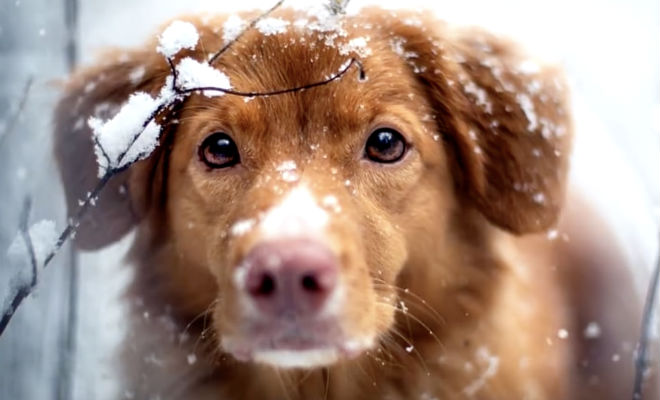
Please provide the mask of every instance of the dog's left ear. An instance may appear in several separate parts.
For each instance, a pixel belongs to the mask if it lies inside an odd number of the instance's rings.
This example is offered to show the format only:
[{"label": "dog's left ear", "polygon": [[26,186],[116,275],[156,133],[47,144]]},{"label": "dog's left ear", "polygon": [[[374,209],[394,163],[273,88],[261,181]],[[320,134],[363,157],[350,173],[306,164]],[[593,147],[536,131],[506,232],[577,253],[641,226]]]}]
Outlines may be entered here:
[{"label": "dog's left ear", "polygon": [[564,196],[572,129],[565,90],[559,71],[540,66],[520,54],[514,44],[475,30],[455,32],[437,22],[399,18],[402,22],[386,23],[392,28],[389,33],[390,39],[421,82],[436,113],[436,120],[455,161],[457,183],[462,193],[466,194],[485,217],[493,223],[511,232],[518,234],[541,231],[550,227],[556,222]]}]

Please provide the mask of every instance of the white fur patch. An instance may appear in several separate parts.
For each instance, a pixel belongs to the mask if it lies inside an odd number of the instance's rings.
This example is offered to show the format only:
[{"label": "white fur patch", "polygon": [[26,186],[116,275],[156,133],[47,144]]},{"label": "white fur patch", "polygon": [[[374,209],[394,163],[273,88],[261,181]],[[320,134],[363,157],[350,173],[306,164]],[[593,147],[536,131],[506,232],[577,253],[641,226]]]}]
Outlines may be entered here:
[{"label": "white fur patch", "polygon": [[338,350],[331,348],[319,349],[298,351],[294,350],[275,350],[261,351],[254,354],[254,360],[258,362],[281,368],[310,368],[324,366],[331,364],[337,361],[339,357]]},{"label": "white fur patch", "polygon": [[305,186],[298,186],[291,190],[281,203],[269,210],[265,215],[260,223],[259,227],[263,235],[268,238],[295,237],[305,237],[315,233],[319,233],[323,230],[327,223],[329,218],[328,213],[319,206],[312,194]]}]

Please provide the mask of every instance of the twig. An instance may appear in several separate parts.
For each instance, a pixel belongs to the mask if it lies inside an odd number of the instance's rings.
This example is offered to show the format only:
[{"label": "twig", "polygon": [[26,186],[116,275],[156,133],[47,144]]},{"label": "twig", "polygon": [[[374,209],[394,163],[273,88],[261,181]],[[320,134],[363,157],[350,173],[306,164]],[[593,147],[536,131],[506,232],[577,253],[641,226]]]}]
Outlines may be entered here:
[{"label": "twig", "polygon": [[273,12],[283,4],[284,0],[279,0],[275,5],[250,22],[250,24],[246,27],[234,38],[226,44],[217,52],[209,59],[208,64],[211,65],[224,53],[245,34],[248,30],[252,29],[261,20],[269,15]]},{"label": "twig", "polygon": [[327,3],[326,7],[335,15],[338,15],[345,14],[347,6],[350,1],[351,0],[330,0],[328,5]]},{"label": "twig", "polygon": [[87,196],[78,209],[77,213],[73,217],[69,218],[67,225],[58,238],[55,245],[44,259],[44,267],[48,265],[53,258],[59,251],[63,245],[77,229],[82,218],[93,203],[95,203],[99,195],[111,178],[123,170],[113,169],[109,169],[102,177],[91,192]]},{"label": "twig", "polygon": [[19,103],[18,107],[11,117],[9,121],[4,130],[0,131],[0,148],[4,141],[14,129],[27,103],[28,98],[34,81],[34,76],[30,75],[27,80],[22,93],[21,99]]},{"label": "twig", "polygon": [[214,87],[200,87],[185,89],[177,89],[177,93],[182,94],[187,94],[198,91],[216,91],[231,95],[246,97],[266,97],[301,91],[328,84],[342,77],[353,65],[357,65],[359,72],[359,79],[364,81],[366,75],[361,62],[353,57],[345,67],[335,74],[324,80],[296,87],[284,89],[275,90],[268,92],[242,92],[229,89]]},{"label": "twig", "polygon": [[652,328],[651,324],[654,319],[653,317],[660,278],[660,254],[656,261],[655,268],[652,275],[647,294],[644,307],[641,330],[635,362],[635,376],[632,400],[643,400],[643,386],[644,376],[648,366],[648,358],[647,354]]},{"label": "twig", "polygon": [[31,200],[28,196],[24,201],[20,219],[20,232],[28,252],[30,261],[32,268],[32,276],[30,281],[27,285],[20,287],[12,300],[10,307],[5,311],[0,320],[0,336],[4,332],[15,311],[25,298],[30,295],[37,285],[38,278],[38,265],[35,254],[32,239],[29,232],[28,223],[31,206]]}]

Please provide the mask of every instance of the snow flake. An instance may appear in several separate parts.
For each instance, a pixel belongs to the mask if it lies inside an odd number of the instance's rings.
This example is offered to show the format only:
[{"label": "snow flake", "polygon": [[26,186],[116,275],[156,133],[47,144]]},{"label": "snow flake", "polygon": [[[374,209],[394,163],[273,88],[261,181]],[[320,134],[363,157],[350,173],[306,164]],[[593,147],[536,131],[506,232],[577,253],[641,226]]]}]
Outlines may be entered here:
[{"label": "snow flake", "polygon": [[132,84],[137,84],[141,81],[144,76],[146,71],[146,67],[143,65],[142,65],[135,67],[129,74],[129,79]]},{"label": "snow flake", "polygon": [[275,168],[280,174],[282,179],[286,182],[295,182],[300,178],[297,172],[297,166],[294,160],[288,160],[283,162]]},{"label": "snow flake", "polygon": [[537,192],[532,196],[532,200],[537,204],[544,204],[546,201],[546,196],[541,192]]},{"label": "snow flake", "polygon": [[422,22],[420,19],[416,18],[406,18],[402,21],[404,25],[409,26],[420,27],[422,26]]},{"label": "snow flake", "polygon": [[600,337],[602,332],[601,329],[600,325],[596,322],[592,321],[588,323],[583,332],[583,336],[587,339],[596,339]]},{"label": "snow flake", "polygon": [[358,37],[348,41],[348,43],[344,44],[339,47],[339,53],[342,55],[347,55],[351,53],[355,53],[362,58],[366,57],[372,53],[371,49],[367,47],[367,45],[369,38],[365,37]]},{"label": "snow flake", "polygon": [[332,195],[326,195],[322,200],[322,205],[330,209],[336,213],[340,212],[341,210],[341,206],[340,206],[336,197]]},{"label": "snow flake", "polygon": [[475,97],[477,105],[478,105],[488,113],[492,113],[492,105],[488,99],[486,92],[484,89],[478,86],[472,81],[468,81],[463,84],[463,89],[465,93],[473,95]]},{"label": "snow flake", "polygon": [[489,350],[485,347],[480,347],[476,354],[478,363],[485,366],[485,368],[479,376],[467,386],[463,390],[464,393],[470,397],[473,397],[476,393],[480,391],[490,378],[492,378],[498,371],[500,361],[498,357],[491,354]]},{"label": "snow flake", "polygon": [[518,65],[518,66],[517,70],[521,73],[525,75],[529,75],[538,73],[540,70],[540,66],[535,62],[531,60],[527,60]]},{"label": "snow flake", "polygon": [[159,44],[157,48],[158,52],[168,58],[170,58],[174,56],[183,49],[194,49],[199,39],[199,33],[193,24],[186,22],[177,20],[172,22],[162,33],[159,38]]},{"label": "snow flake", "polygon": [[243,219],[245,220],[240,220],[233,224],[230,230],[232,236],[242,236],[250,232],[254,227],[257,222],[253,219]]},{"label": "snow flake", "polygon": [[419,56],[415,52],[405,51],[406,40],[401,37],[395,37],[390,40],[390,46],[393,52],[398,55],[406,59],[415,58]]},{"label": "snow flake", "polygon": [[528,121],[528,125],[527,129],[531,132],[535,131],[538,127],[538,121],[533,102],[528,95],[519,93],[516,98]]}]

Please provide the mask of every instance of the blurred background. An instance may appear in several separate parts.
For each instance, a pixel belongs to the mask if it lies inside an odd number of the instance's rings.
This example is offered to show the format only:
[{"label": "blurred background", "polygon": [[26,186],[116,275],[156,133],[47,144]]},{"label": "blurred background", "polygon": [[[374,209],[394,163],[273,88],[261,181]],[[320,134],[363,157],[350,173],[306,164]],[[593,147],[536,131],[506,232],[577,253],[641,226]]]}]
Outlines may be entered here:
[{"label": "blurred background", "polygon": [[[384,7],[429,9],[442,19],[460,24],[479,25],[519,41],[535,56],[564,65],[572,87],[578,135],[573,162],[572,182],[584,190],[618,234],[620,244],[639,268],[635,271],[641,296],[648,282],[648,273],[657,250],[658,224],[660,217],[660,0],[565,0],[543,1],[521,0],[464,0],[460,2],[441,0],[385,0],[376,3]],[[109,46],[136,46],[148,39],[165,20],[184,13],[209,12],[230,12],[242,9],[271,7],[274,1],[246,0],[235,2],[212,0],[167,1],[161,0],[0,0],[0,303],[6,295],[11,278],[28,267],[24,261],[11,259],[6,250],[18,232],[20,208],[26,195],[35,199],[30,221],[54,220],[60,229],[65,225],[63,196],[52,155],[52,112],[59,93],[58,82],[77,66],[92,63],[100,50]],[[66,245],[40,277],[38,291],[23,304],[0,340],[0,399],[115,399],[123,396],[113,370],[114,350],[123,336],[121,291],[130,279],[130,269],[122,267],[120,259],[132,239],[128,237],[115,246],[93,254],[80,254]],[[352,0],[349,13],[375,1]],[[284,3],[298,5],[308,3],[297,0]]]}]

